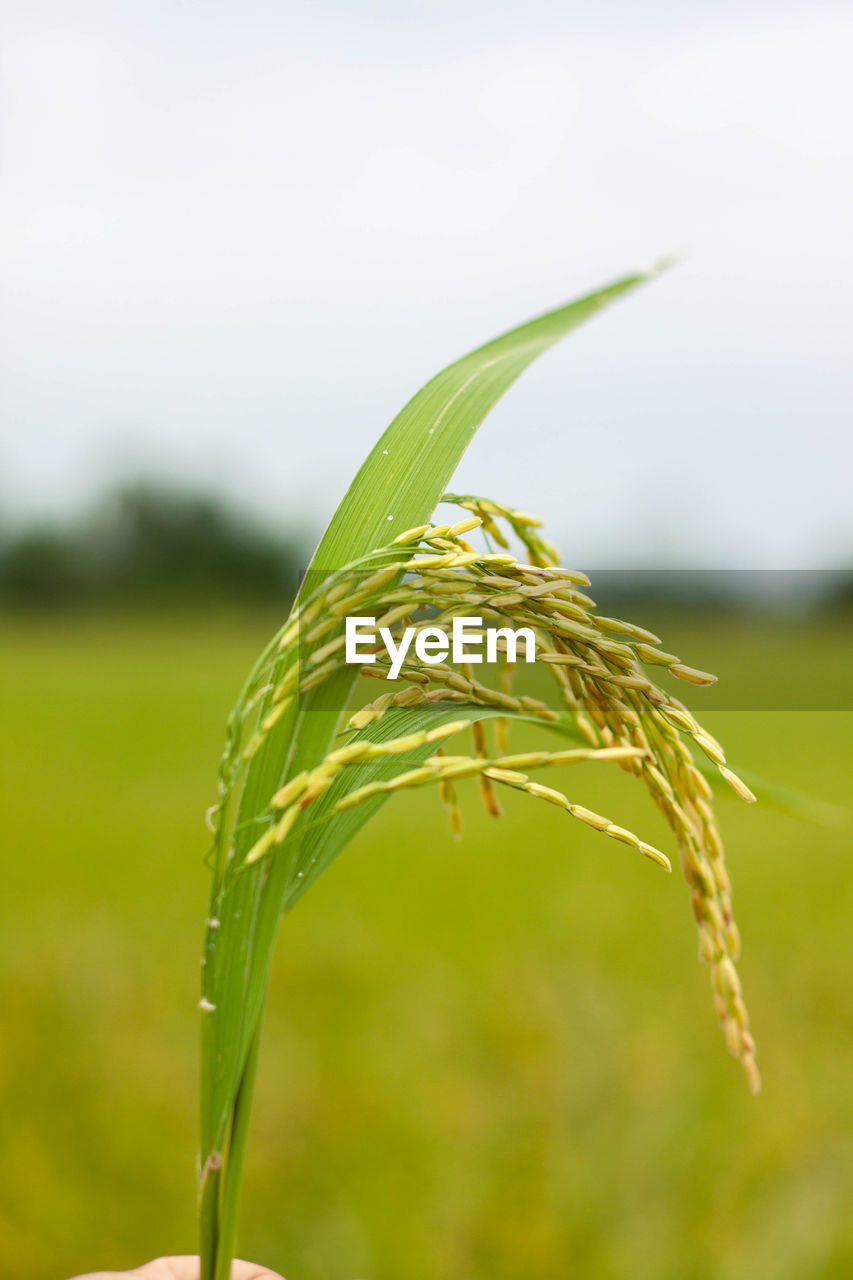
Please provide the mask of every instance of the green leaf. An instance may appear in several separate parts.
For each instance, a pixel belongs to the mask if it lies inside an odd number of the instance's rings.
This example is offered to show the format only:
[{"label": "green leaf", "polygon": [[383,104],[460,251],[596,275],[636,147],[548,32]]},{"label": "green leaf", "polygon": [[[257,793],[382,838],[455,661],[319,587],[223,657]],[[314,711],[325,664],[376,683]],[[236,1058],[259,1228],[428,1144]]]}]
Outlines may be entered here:
[{"label": "green leaf", "polygon": [[[502,394],[537,357],[587,319],[656,273],[636,273],[570,304],[547,313],[472,352],[433,378],[401,411],[365,460],[332,520],[312,561],[310,582],[376,550],[405,529],[427,522],[473,434]],[[204,1280],[226,1280],[231,1253],[241,1172],[245,1116],[251,1097],[250,1056],[256,1053],[276,932],[302,853],[297,831],[274,855],[232,877],[216,874],[205,951],[204,999],[216,1008],[204,1015],[202,1051],[202,1239]],[[245,854],[270,821],[269,799],[288,777],[317,764],[328,751],[358,672],[346,667],[317,690],[301,696],[269,734],[242,777],[239,796],[230,798],[229,818],[214,857],[218,868],[241,865]],[[323,865],[327,865],[351,835],[351,824],[339,823],[323,842]],[[240,1133],[231,1131],[239,1098]]]},{"label": "green leaf", "polygon": [[602,308],[656,275],[669,264],[663,263],[649,271],[631,275],[572,303],[548,312],[475,350],[436,375],[408,403],[388,427],[362,465],[332,519],[312,561],[312,567],[326,572],[386,543],[408,527],[419,525],[430,517],[475,431],[511,384],[539,356]]}]

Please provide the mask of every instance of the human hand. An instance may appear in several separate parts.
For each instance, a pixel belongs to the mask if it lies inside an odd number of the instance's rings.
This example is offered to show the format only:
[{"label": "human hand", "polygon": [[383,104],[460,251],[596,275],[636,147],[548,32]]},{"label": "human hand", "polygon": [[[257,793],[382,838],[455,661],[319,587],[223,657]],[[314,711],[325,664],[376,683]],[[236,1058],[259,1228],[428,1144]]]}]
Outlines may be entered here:
[{"label": "human hand", "polygon": [[[119,1280],[123,1277],[127,1280],[200,1280],[200,1259],[196,1254],[166,1258],[158,1258],[130,1271],[90,1273],[73,1278],[73,1280]],[[232,1265],[231,1280],[284,1280],[279,1274],[268,1269],[245,1261],[235,1260]]]}]

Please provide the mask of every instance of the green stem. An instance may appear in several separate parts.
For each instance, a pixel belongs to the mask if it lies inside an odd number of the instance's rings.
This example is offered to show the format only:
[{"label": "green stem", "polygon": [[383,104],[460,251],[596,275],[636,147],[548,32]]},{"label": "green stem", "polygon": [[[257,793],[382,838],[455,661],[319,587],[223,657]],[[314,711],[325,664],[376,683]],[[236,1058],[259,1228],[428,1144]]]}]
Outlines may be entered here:
[{"label": "green stem", "polygon": [[200,1209],[200,1234],[201,1272],[202,1280],[213,1280],[216,1258],[219,1222],[219,1204],[221,1181],[221,1170],[213,1171],[207,1170],[203,1176]]},{"label": "green stem", "polygon": [[229,1280],[235,1248],[238,1210],[253,1095],[257,1071],[263,1023],[263,1010],[250,1042],[246,1061],[234,1101],[229,1139],[222,1169],[208,1172],[203,1188],[200,1220],[201,1226],[202,1280]]},{"label": "green stem", "polygon": [[263,1013],[262,1009],[250,1045],[246,1063],[235,1102],[228,1159],[224,1173],[219,1238],[217,1248],[217,1265],[214,1280],[229,1280],[231,1264],[235,1249],[238,1212],[243,1170],[263,1026]]}]

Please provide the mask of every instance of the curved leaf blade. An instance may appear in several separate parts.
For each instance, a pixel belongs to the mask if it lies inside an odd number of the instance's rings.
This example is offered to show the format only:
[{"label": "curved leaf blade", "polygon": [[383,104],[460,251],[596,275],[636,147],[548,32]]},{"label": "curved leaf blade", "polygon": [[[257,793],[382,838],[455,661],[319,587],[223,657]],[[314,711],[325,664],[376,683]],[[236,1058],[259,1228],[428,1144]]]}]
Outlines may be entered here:
[{"label": "curved leaf blade", "polygon": [[319,544],[311,566],[321,570],[335,568],[383,544],[407,528],[423,523],[430,517],[474,433],[503,394],[538,356],[603,308],[664,270],[670,264],[663,262],[646,271],[634,273],[562,307],[550,311],[480,347],[438,373],[404,407],[383,434],[358,471]]}]

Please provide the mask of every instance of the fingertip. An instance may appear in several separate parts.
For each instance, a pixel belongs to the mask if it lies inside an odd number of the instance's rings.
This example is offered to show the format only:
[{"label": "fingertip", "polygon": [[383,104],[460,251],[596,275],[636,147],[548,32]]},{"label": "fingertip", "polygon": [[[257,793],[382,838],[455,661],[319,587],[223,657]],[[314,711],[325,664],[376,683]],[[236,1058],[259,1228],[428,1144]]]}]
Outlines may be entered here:
[{"label": "fingertip", "polygon": [[231,1280],[285,1280],[280,1274],[262,1266],[241,1260],[235,1260],[232,1266]]}]

